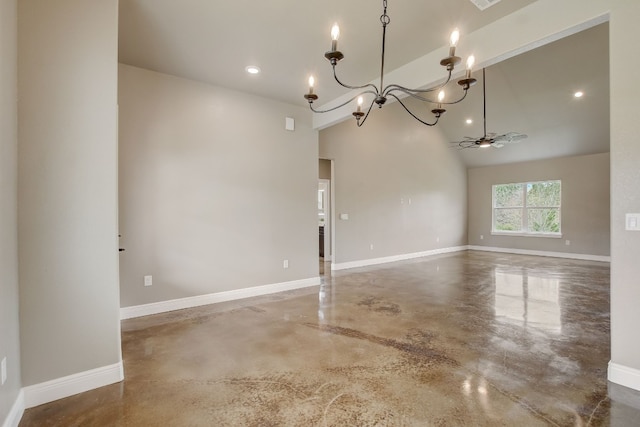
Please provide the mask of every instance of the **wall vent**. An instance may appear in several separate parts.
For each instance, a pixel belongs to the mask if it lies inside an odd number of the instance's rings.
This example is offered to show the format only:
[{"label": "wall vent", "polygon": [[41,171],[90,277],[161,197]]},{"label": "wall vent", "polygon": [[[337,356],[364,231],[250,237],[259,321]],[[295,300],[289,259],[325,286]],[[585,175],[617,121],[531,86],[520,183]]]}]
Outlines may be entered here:
[{"label": "wall vent", "polygon": [[492,6],[501,1],[502,0],[470,0],[476,7],[482,11],[486,9],[491,6]]}]

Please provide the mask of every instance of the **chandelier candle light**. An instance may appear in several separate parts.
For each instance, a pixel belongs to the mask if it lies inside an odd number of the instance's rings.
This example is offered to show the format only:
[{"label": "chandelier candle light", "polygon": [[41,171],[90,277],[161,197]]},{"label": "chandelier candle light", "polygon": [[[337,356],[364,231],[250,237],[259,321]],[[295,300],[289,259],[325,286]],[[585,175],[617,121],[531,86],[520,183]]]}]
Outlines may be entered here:
[{"label": "chandelier candle light", "polygon": [[[476,79],[471,77],[471,72],[475,61],[473,56],[469,56],[467,63],[467,70],[464,78],[458,80],[457,84],[462,87],[463,93],[459,99],[444,103],[445,96],[444,87],[450,82],[454,68],[461,62],[461,57],[454,56],[459,38],[459,33],[457,29],[452,32],[450,40],[449,56],[441,60],[440,64],[446,68],[448,75],[445,82],[434,87],[423,89],[412,89],[396,84],[389,84],[384,87],[384,76],[386,33],[386,28],[390,21],[387,11],[387,0],[383,0],[383,13],[380,18],[382,26],[382,41],[380,75],[380,82],[379,87],[371,83],[358,86],[354,86],[343,83],[336,74],[336,65],[344,57],[343,53],[337,50],[337,44],[340,32],[338,25],[334,24],[331,30],[331,50],[325,53],[325,57],[331,64],[336,82],[345,88],[352,90],[364,90],[347,101],[337,106],[324,110],[318,110],[313,107],[313,102],[318,99],[318,95],[314,93],[314,87],[315,81],[313,75],[309,79],[309,92],[303,96],[308,101],[310,109],[316,113],[326,113],[341,108],[357,99],[356,109],[353,113],[359,127],[363,125],[375,103],[380,109],[390,97],[398,101],[411,116],[423,124],[430,126],[434,126],[446,111],[442,106],[458,103],[465,99],[468,89],[476,83]],[[410,107],[400,99],[408,96],[425,103],[437,104],[431,111],[436,118],[432,123],[421,118],[409,108]],[[371,95],[372,99],[365,113],[363,110],[364,96]],[[437,101],[427,98],[426,95],[438,92]]]}]

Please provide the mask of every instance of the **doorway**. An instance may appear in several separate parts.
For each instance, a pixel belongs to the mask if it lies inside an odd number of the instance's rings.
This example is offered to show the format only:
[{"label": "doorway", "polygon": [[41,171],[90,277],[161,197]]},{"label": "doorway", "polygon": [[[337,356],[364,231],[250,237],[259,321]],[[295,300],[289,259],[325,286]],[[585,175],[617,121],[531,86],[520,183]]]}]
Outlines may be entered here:
[{"label": "doorway", "polygon": [[330,264],[333,258],[332,243],[332,219],[331,174],[332,164],[331,160],[319,159],[318,195],[317,199],[318,205],[318,241],[319,271],[320,275],[324,275],[327,270],[330,270]]}]

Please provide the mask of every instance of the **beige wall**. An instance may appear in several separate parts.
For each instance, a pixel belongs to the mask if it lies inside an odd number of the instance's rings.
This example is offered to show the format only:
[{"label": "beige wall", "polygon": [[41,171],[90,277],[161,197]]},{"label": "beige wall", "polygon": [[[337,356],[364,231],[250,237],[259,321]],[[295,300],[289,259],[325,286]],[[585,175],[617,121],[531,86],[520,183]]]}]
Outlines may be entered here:
[{"label": "beige wall", "polygon": [[118,293],[117,210],[117,0],[59,0],[55,1],[23,0],[18,3],[19,95],[19,229],[20,321],[23,386],[27,386],[93,369],[117,364],[121,360]]},{"label": "beige wall", "polygon": [[635,388],[640,390],[640,342],[636,328],[640,323],[640,311],[637,306],[640,299],[640,263],[638,259],[640,252],[640,231],[625,231],[625,213],[640,213],[640,145],[638,141],[638,100],[640,96],[640,87],[629,83],[630,70],[637,70],[640,66],[637,41],[640,36],[637,19],[640,14],[640,2],[628,0],[613,0],[610,25],[611,125],[611,221],[612,243],[611,286],[611,307],[612,362],[637,370],[635,374]]},{"label": "beige wall", "polygon": [[[309,114],[305,109],[229,90],[120,64],[120,217],[121,245],[127,249],[121,256],[121,305],[125,307],[262,285],[318,277],[317,206],[318,159],[317,132],[311,129]],[[286,116],[296,118],[296,131],[292,132],[283,129]],[[143,287],[143,275],[153,275],[152,287]],[[284,259],[289,260],[289,269],[282,268]]]},{"label": "beige wall", "polygon": [[[320,157],[334,160],[336,228],[334,262],[341,263],[412,253],[467,244],[466,187],[466,170],[437,127],[432,128],[419,124],[404,111],[398,103],[387,105],[381,110],[375,109],[363,127],[358,128],[353,119],[320,131]],[[341,212],[350,215],[348,220],[339,220]]]},{"label": "beige wall", "polygon": [[[468,169],[469,241],[470,245],[530,250],[606,256],[610,254],[610,242],[609,153],[560,158],[472,169]],[[562,198],[561,215],[562,238],[524,237],[497,235],[491,235],[492,221],[492,185],[519,182],[551,180],[562,180]],[[566,246],[566,240],[570,240],[570,245]]]},{"label": "beige wall", "polygon": [[326,159],[319,159],[319,178],[322,179],[326,179],[330,180],[331,178],[331,161]]},{"label": "beige wall", "polygon": [[16,0],[0,0],[0,179],[0,355],[0,359],[7,357],[7,381],[0,389],[0,423],[6,418],[17,396],[21,386],[20,377],[19,329],[18,316],[17,209],[17,102],[17,41]]}]

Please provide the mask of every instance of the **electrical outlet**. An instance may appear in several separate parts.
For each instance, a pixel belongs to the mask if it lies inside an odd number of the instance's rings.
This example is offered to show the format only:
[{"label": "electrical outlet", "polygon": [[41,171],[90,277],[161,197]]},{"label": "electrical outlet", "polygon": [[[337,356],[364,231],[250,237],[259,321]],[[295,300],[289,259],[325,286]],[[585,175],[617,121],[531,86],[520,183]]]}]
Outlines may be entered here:
[{"label": "electrical outlet", "polygon": [[484,236],[482,235],[480,235],[480,240],[483,240],[484,238]]},{"label": "electrical outlet", "polygon": [[640,214],[636,213],[627,213],[625,216],[625,230],[634,231],[640,231]]},{"label": "electrical outlet", "polygon": [[565,245],[569,246],[571,244],[570,240],[566,240],[565,243]]},{"label": "electrical outlet", "polygon": [[145,287],[152,286],[152,276],[150,275],[146,275],[148,276],[144,276],[144,285]]},{"label": "electrical outlet", "polygon": [[374,245],[372,244],[370,244],[370,250],[373,250],[374,249]]},{"label": "electrical outlet", "polygon": [[285,269],[289,268],[289,261],[285,259],[283,262],[283,268]]},{"label": "electrical outlet", "polygon": [[1,365],[0,369],[1,373],[1,383],[3,386],[7,379],[7,362],[6,357],[4,357],[1,362],[0,365]]},{"label": "electrical outlet", "polygon": [[438,243],[439,243],[440,240],[438,236],[436,239],[437,244]]}]

